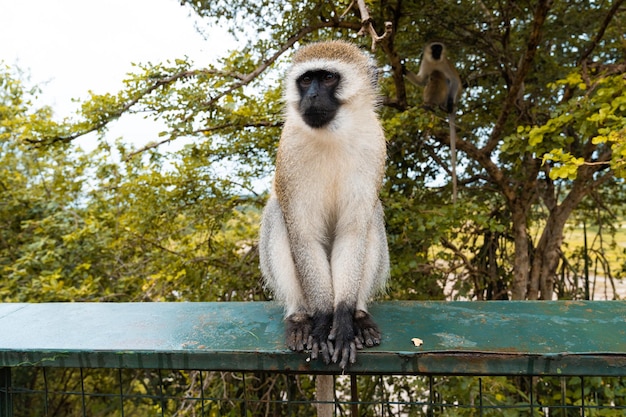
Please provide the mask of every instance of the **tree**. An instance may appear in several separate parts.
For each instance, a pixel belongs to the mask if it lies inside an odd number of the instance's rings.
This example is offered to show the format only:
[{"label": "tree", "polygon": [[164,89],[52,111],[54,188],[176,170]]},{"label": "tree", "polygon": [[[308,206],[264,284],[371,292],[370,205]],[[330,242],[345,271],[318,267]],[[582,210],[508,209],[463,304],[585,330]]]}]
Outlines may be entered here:
[{"label": "tree", "polygon": [[[601,225],[623,215],[625,139],[624,2],[556,1],[498,2],[494,1],[418,2],[409,0],[353,1],[246,0],[238,2],[202,0],[184,3],[211,23],[222,22],[234,33],[248,35],[246,45],[208,68],[198,68],[187,60],[139,65],[119,93],[90,96],[74,119],[55,121],[50,108],[33,109],[30,92],[7,70],[0,74],[0,297],[4,301],[116,300],[204,300],[265,299],[254,253],[258,220],[271,170],[281,126],[280,79],[292,49],[302,43],[343,36],[371,49],[380,64],[383,96],[381,112],[390,145],[384,194],[392,262],[391,299],[443,298],[452,284],[461,295],[478,299],[551,298],[555,286],[561,297],[583,297],[576,282],[568,291],[558,279],[557,270],[572,267],[579,259],[563,250],[562,234],[570,219]],[[423,44],[435,38],[445,42],[465,84],[457,119],[459,136],[459,202],[450,204],[448,140],[445,115],[421,109],[420,90],[405,83],[403,68],[417,69]],[[137,150],[124,142],[108,143],[103,135],[108,125],[127,113],[141,113],[167,124],[160,140]],[[99,134],[99,147],[89,155],[74,147],[72,140],[91,131]],[[294,383],[264,385],[269,379],[258,378],[259,387],[237,387],[258,393],[270,385],[278,398]],[[174,391],[185,392],[185,381],[200,377],[173,371]],[[596,386],[598,398],[619,392],[621,384],[609,389],[601,380]],[[177,140],[188,144],[169,154],[160,145]],[[57,379],[67,387],[79,381],[73,371]],[[509,384],[507,402],[516,403],[516,384]],[[468,392],[462,383],[446,382],[446,389]],[[209,374],[205,386],[218,390],[218,378]],[[543,384],[546,399],[561,382]],[[156,408],[140,403],[137,415]]]},{"label": "tree", "polygon": [[34,109],[31,101],[35,91],[28,90],[9,70],[0,74],[0,186],[2,190],[0,201],[0,278],[2,282],[0,297],[2,301],[130,301],[248,299],[262,297],[259,284],[250,286],[249,282],[258,281],[252,248],[258,225],[257,196],[240,197],[241,187],[217,176],[195,149],[184,149],[174,166],[165,166],[164,158],[154,152],[149,160],[131,159],[121,165],[109,156],[116,151],[123,157],[132,151],[122,144],[114,148],[104,141],[97,149],[87,154],[67,143],[60,143],[53,147],[37,147],[19,140],[20,135],[30,135],[32,131],[66,129],[51,122],[51,108]]},{"label": "tree", "polygon": [[[570,2],[445,2],[383,1],[375,4],[363,1],[305,2],[268,0],[260,2],[193,1],[186,4],[209,22],[225,22],[232,33],[239,33],[243,21],[251,36],[245,47],[207,68],[196,68],[187,60],[140,66],[137,74],[129,76],[124,90],[115,95],[94,95],[84,103],[78,121],[38,125],[23,132],[24,142],[38,145],[65,144],[87,132],[100,131],[125,112],[144,112],[167,122],[162,141],[141,149],[121,151],[126,161],[146,155],[160,160],[159,145],[191,136],[200,139],[181,152],[182,167],[203,156],[205,166],[228,166],[229,176],[215,188],[237,184],[234,194],[245,195],[255,180],[269,174],[281,123],[278,79],[291,49],[298,44],[342,35],[373,49],[383,71],[383,117],[389,140],[389,160],[385,196],[394,269],[390,293],[394,297],[440,297],[449,272],[470,279],[473,297],[551,299],[560,259],[564,226],[583,199],[602,187],[621,189],[622,159],[624,97],[623,0],[609,4],[584,1]],[[449,204],[448,140],[444,115],[420,109],[420,90],[406,85],[402,68],[417,68],[421,49],[427,40],[437,38],[446,42],[466,87],[458,114],[460,165],[460,203]],[[538,230],[538,239],[531,238],[531,230]],[[416,292],[396,291],[413,286]],[[468,237],[478,234],[481,239],[471,241]],[[415,274],[426,276],[416,283]]]}]

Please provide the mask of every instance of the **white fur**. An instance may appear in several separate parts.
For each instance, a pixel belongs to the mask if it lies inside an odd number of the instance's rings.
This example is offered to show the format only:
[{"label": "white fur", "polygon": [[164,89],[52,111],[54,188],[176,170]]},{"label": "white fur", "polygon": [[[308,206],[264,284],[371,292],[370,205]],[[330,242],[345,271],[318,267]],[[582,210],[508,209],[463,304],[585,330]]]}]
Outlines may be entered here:
[{"label": "white fur", "polygon": [[[331,311],[339,302],[347,302],[365,311],[367,300],[375,290],[383,287],[389,271],[388,253],[381,206],[378,195],[383,173],[386,148],[384,136],[376,111],[377,97],[366,68],[357,70],[346,62],[316,59],[295,65],[287,75],[284,95],[286,120],[281,139],[277,167],[287,188],[288,198],[279,204],[279,192],[274,188],[264,212],[260,242],[261,267],[267,285],[284,305],[286,316],[299,312]],[[341,79],[336,94],[342,104],[333,120],[324,128],[313,128],[306,124],[298,110],[300,96],[295,81],[305,72],[323,70],[339,73]],[[293,220],[283,213],[294,213]]]}]

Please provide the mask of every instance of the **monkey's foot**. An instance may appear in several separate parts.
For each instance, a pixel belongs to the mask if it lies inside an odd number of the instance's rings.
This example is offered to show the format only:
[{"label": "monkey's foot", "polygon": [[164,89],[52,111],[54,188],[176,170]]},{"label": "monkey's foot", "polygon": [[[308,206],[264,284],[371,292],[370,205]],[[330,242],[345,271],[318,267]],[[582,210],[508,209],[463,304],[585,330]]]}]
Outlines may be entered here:
[{"label": "monkey's foot", "polygon": [[286,343],[289,348],[294,351],[303,351],[311,333],[312,321],[308,315],[303,313],[293,313],[285,319]]},{"label": "monkey's foot", "polygon": [[312,330],[308,339],[307,348],[311,350],[311,359],[317,359],[320,355],[326,364],[330,363],[332,352],[332,346],[328,341],[332,323],[333,323],[333,317],[332,313],[315,313],[312,320],[313,323]]},{"label": "monkey's foot", "polygon": [[357,348],[360,349],[364,346],[371,347],[380,344],[382,335],[377,325],[373,320],[370,314],[362,310],[357,310],[354,315],[354,322],[355,336],[357,343]]}]

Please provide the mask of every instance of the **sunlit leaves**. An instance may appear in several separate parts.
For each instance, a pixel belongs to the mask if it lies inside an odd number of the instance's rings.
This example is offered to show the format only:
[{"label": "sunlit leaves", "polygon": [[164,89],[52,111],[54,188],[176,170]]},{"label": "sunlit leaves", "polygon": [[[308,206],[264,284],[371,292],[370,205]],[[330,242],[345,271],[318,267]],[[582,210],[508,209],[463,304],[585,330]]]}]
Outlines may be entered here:
[{"label": "sunlit leaves", "polygon": [[[558,109],[544,125],[530,127],[519,126],[517,132],[520,137],[525,139],[532,150],[543,159],[543,163],[551,162],[550,178],[573,180],[577,178],[578,167],[587,164],[610,164],[618,177],[623,175],[622,169],[624,157],[621,153],[626,125],[626,82],[621,75],[605,77],[601,75],[594,80],[590,88],[583,82],[580,74],[576,72],[553,84],[553,88],[563,85],[573,89],[574,93],[572,98],[558,107]],[[578,146],[577,150],[569,150],[575,140],[579,142],[588,143],[594,148]],[[612,150],[610,158],[604,156],[603,150],[608,145]],[[585,149],[586,154],[581,153]]]},{"label": "sunlit leaves", "polygon": [[578,167],[584,164],[584,158],[577,158],[573,156],[568,152],[563,152],[562,149],[556,148],[543,155],[543,162],[549,161],[556,162],[560,164],[550,170],[549,174],[551,179],[555,180],[559,178],[573,180],[576,178]]}]

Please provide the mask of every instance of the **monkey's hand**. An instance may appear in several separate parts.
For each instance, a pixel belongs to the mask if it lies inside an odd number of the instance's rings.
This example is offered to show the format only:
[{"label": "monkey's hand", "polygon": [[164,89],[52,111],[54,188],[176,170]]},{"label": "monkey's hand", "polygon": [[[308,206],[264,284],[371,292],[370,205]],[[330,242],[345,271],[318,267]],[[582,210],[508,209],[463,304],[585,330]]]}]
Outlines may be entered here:
[{"label": "monkey's hand", "polygon": [[340,304],[335,311],[332,329],[328,337],[332,356],[332,361],[335,363],[339,362],[340,368],[345,369],[349,363],[352,364],[356,362],[357,341],[355,332],[356,328],[355,325],[354,310]]},{"label": "monkey's hand", "polygon": [[286,318],[285,322],[286,338],[286,343],[289,348],[294,351],[303,351],[306,343],[310,336],[312,325],[312,320],[308,315],[301,313],[294,313]]},{"label": "monkey's hand", "polygon": [[307,348],[311,350],[311,359],[317,359],[321,353],[322,358],[326,364],[330,363],[332,352],[332,346],[328,340],[329,339],[329,335],[333,321],[333,317],[332,313],[316,313],[313,318],[313,328],[308,339]]},{"label": "monkey's hand", "polygon": [[378,327],[370,315],[366,311],[358,310],[353,314],[346,315],[336,312],[332,330],[329,335],[329,341],[335,344],[330,345],[332,352],[332,358],[333,362],[339,362],[341,368],[345,369],[348,363],[352,364],[356,362],[356,353],[357,349],[361,349],[365,346],[370,347],[380,344],[381,338],[381,333]]}]

